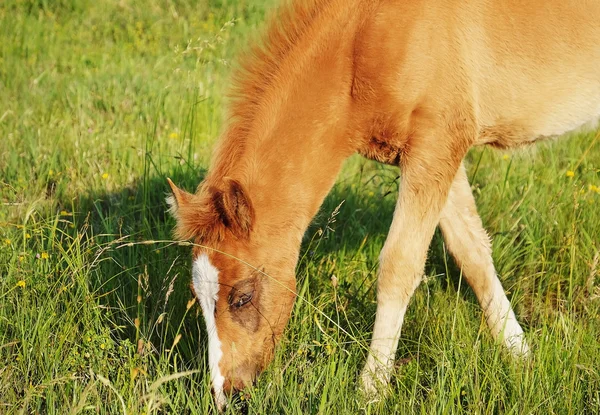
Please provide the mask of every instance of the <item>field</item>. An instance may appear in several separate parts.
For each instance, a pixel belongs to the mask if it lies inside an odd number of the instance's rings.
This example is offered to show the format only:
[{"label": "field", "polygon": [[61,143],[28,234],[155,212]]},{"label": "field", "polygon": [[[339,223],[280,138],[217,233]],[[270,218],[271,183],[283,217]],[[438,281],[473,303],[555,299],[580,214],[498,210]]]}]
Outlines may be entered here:
[{"label": "field", "polygon": [[[204,176],[214,142],[219,135],[229,77],[237,55],[258,32],[275,0],[96,0],[5,0],[0,3],[0,414],[100,414],[215,413],[207,374],[206,339],[202,315],[190,292],[190,248],[170,241],[174,221],[166,212],[167,176],[191,192]],[[377,257],[393,214],[399,171],[355,156],[347,162],[338,181],[306,235],[297,272],[299,294],[291,320],[274,361],[255,387],[242,392],[226,413],[289,414],[410,413],[433,414],[600,414],[600,138],[591,132],[512,153],[477,147],[469,153],[467,167],[482,219],[494,241],[494,259],[502,281],[534,351],[530,361],[516,362],[490,338],[478,303],[445,250],[439,233],[432,242],[425,278],[408,308],[398,352],[397,365],[387,400],[368,402],[357,392],[357,375],[365,358],[374,319]]]}]

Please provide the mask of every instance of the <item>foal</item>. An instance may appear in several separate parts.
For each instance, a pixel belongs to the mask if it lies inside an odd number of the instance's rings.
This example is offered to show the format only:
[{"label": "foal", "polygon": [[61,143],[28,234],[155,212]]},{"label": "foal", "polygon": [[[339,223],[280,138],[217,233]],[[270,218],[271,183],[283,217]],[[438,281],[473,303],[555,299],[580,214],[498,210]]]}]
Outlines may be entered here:
[{"label": "foal", "polygon": [[371,348],[362,375],[363,388],[370,393],[389,381],[404,315],[410,299],[421,280],[428,247],[438,223],[449,248],[481,304],[493,336],[516,355],[527,355],[529,348],[494,269],[489,239],[478,215],[462,161],[470,146],[486,144],[506,149],[562,134],[589,122],[595,126],[600,116],[600,1],[569,0],[438,0],[301,0],[283,8],[269,26],[262,48],[257,46],[241,60],[241,68],[235,75],[230,114],[206,178],[194,195],[180,190],[171,182],[170,210],[177,220],[175,236],[201,244],[193,249],[193,288],[202,308],[209,337],[209,362],[213,389],[219,408],[225,404],[225,394],[250,384],[268,363],[289,318],[295,294],[295,269],[302,237],[333,183],[344,160],[356,152],[374,160],[399,166],[402,171],[400,192],[389,234],[380,256],[377,295],[378,303]]}]

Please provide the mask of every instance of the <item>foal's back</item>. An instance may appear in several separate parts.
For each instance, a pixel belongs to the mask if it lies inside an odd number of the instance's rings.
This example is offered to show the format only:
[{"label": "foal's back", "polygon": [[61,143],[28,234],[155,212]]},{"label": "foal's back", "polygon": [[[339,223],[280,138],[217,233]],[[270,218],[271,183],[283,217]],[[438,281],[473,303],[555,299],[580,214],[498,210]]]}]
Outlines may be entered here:
[{"label": "foal's back", "polygon": [[529,1],[497,0],[399,1],[381,2],[361,30],[357,43],[358,60],[357,77],[375,87],[376,95],[392,99],[409,117],[416,109],[447,114],[449,108],[460,108],[476,125],[480,135],[472,144],[488,143],[501,147],[510,147],[531,142],[540,138],[557,136],[583,125],[597,126],[600,115],[600,1],[562,0]]}]

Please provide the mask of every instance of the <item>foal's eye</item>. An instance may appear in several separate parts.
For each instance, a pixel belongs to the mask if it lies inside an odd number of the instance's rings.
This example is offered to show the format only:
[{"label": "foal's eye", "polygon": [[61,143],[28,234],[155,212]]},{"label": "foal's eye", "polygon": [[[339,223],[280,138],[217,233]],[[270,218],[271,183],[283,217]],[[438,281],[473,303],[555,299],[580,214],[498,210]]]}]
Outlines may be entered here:
[{"label": "foal's eye", "polygon": [[[252,277],[237,282],[232,286],[228,296],[228,302],[229,308],[235,315],[240,316],[248,314],[249,313],[235,313],[239,310],[241,311],[247,309],[247,304],[252,302],[256,308],[260,300],[260,291],[257,286],[257,278]],[[242,322],[246,325],[247,322]]]},{"label": "foal's eye", "polygon": [[238,309],[250,302],[252,299],[252,293],[242,293],[232,304],[233,307]]}]

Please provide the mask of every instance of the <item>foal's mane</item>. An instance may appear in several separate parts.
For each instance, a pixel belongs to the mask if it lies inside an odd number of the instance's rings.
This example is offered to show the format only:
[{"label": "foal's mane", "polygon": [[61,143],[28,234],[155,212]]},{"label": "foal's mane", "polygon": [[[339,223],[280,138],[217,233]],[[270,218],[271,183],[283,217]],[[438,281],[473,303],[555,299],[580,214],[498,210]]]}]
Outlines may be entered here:
[{"label": "foal's mane", "polygon": [[233,74],[233,87],[231,93],[230,117],[249,121],[260,103],[260,98],[280,72],[280,64],[303,36],[308,32],[317,16],[326,8],[336,2],[331,0],[286,0],[285,4],[277,11],[268,18],[267,30],[258,42],[254,41],[249,51],[241,56],[239,67]]},{"label": "foal's mane", "polygon": [[317,17],[325,10],[336,7],[348,7],[346,2],[339,0],[284,0],[284,4],[267,19],[267,30],[257,39],[253,41],[248,51],[243,53],[238,60],[238,64],[231,77],[231,86],[228,94],[229,102],[225,127],[212,161],[212,177],[216,180],[226,176],[244,151],[251,132],[250,127],[255,120],[263,104],[265,94],[279,78],[285,76],[281,71],[281,63],[289,56],[291,51],[310,30],[313,26]]}]

